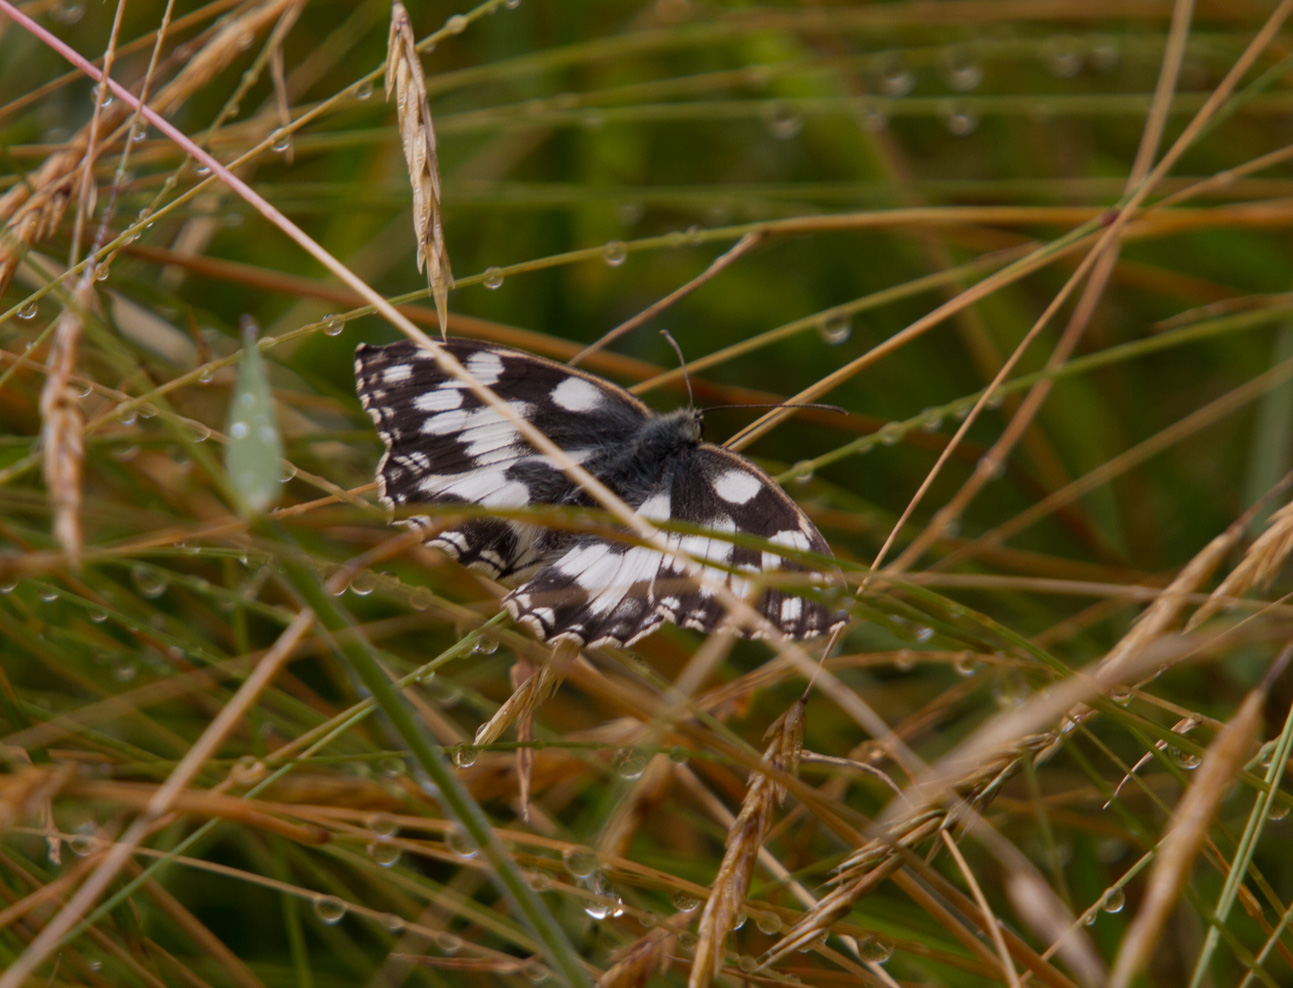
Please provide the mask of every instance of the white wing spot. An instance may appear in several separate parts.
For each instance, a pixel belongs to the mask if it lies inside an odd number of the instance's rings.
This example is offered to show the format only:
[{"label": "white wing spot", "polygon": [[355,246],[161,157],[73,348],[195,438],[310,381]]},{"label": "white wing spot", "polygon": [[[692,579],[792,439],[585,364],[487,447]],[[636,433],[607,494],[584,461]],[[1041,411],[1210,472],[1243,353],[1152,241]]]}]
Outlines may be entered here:
[{"label": "white wing spot", "polygon": [[395,364],[387,367],[383,373],[383,382],[389,384],[399,383],[408,379],[411,375],[412,369],[410,365],[406,364]]},{"label": "white wing spot", "polygon": [[465,364],[466,369],[484,386],[491,387],[499,381],[503,371],[503,361],[499,354],[491,351],[481,351],[472,355]]},{"label": "white wing spot", "polygon": [[418,411],[431,413],[456,409],[460,407],[462,402],[462,392],[456,389],[442,387],[435,390],[423,393],[415,398],[413,404]]},{"label": "white wing spot", "polygon": [[666,521],[671,519],[671,500],[668,492],[664,491],[653,495],[649,498],[637,509],[637,513],[642,517],[657,521]]},{"label": "white wing spot", "polygon": [[715,493],[724,500],[733,504],[745,504],[754,498],[762,488],[763,484],[757,477],[747,471],[731,469],[713,479],[712,483]]},{"label": "white wing spot", "polygon": [[780,616],[780,621],[782,625],[789,625],[793,624],[799,620],[803,609],[803,599],[796,597],[786,597],[781,601]]},{"label": "white wing spot", "polygon": [[602,400],[602,393],[594,384],[582,378],[572,376],[559,383],[551,392],[552,401],[563,409],[573,412],[587,412],[596,408]]}]

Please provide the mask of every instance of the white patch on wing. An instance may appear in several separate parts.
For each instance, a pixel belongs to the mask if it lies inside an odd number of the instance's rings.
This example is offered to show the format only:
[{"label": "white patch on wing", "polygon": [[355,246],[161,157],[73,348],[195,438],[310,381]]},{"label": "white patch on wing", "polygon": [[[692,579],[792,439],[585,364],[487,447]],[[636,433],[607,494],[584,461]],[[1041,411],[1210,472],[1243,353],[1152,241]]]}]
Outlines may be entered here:
[{"label": "white patch on wing", "polygon": [[503,362],[500,355],[492,351],[485,350],[472,354],[466,362],[465,367],[483,386],[491,387],[497,383],[503,373]]},{"label": "white patch on wing", "polygon": [[761,480],[749,472],[738,469],[729,469],[712,480],[713,489],[720,498],[732,504],[745,504],[755,497],[762,488],[763,484]]},{"label": "white patch on wing", "polygon": [[416,397],[413,402],[414,407],[419,411],[428,413],[452,410],[460,407],[462,402],[462,392],[458,389],[443,386],[434,390],[426,392]]},{"label": "white patch on wing", "polygon": [[578,413],[591,411],[596,408],[602,399],[602,392],[598,387],[583,378],[572,376],[561,381],[551,392],[552,401],[565,410]]},{"label": "white patch on wing", "polygon": [[598,572],[604,581],[591,585],[580,580],[580,585],[594,594],[586,606],[589,613],[598,616],[612,611],[625,597],[636,583],[648,580],[659,569],[662,558],[659,552],[645,547],[634,547],[621,555],[610,554],[615,564],[613,571],[609,566]]},{"label": "white patch on wing", "polygon": [[791,625],[798,621],[802,613],[803,607],[803,600],[798,597],[786,597],[781,601],[780,614],[780,623],[783,625]]},{"label": "white patch on wing", "polygon": [[668,491],[662,491],[646,499],[637,510],[638,514],[644,518],[655,521],[666,521],[671,519],[671,499]]},{"label": "white patch on wing", "polygon": [[[790,548],[807,551],[812,547],[808,539],[800,530],[782,530],[768,538],[772,543]],[[765,551],[762,555],[762,567],[764,571],[772,571],[780,568],[783,561],[780,556]]]},{"label": "white patch on wing", "polygon": [[529,489],[524,483],[507,479],[505,466],[489,469],[477,469],[457,474],[432,474],[422,478],[417,488],[430,499],[450,497],[466,502],[496,507],[517,507],[526,505],[530,502]]},{"label": "white patch on wing", "polygon": [[406,364],[395,364],[386,367],[383,373],[383,381],[387,384],[393,384],[402,382],[408,379],[411,375],[412,369],[410,365]]}]

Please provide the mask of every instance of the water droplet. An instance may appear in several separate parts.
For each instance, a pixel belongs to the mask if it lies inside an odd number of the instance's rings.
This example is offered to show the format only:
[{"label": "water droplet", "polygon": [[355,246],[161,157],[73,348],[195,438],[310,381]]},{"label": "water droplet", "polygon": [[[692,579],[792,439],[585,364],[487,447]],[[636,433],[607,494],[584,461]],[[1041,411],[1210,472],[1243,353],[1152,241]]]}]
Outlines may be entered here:
[{"label": "water droplet", "polygon": [[455,14],[447,19],[444,26],[446,33],[453,35],[461,34],[469,25],[469,20],[464,14]]},{"label": "water droplet", "polygon": [[973,133],[977,128],[979,121],[978,115],[970,108],[960,104],[955,103],[947,105],[943,112],[944,123],[949,133],[955,136],[967,136]]},{"label": "water droplet", "polygon": [[506,9],[513,10],[517,9],[521,5],[521,0],[504,0],[504,6]]},{"label": "water droplet", "polygon": [[936,432],[941,428],[943,419],[943,414],[941,410],[934,408],[928,408],[921,412],[919,417],[920,427],[923,431],[930,432]]},{"label": "water droplet", "polygon": [[12,592],[17,587],[17,580],[6,580],[0,583],[0,594],[7,594]]},{"label": "water droplet", "polygon": [[377,582],[376,577],[370,571],[361,570],[352,577],[348,586],[349,590],[358,596],[368,596],[375,590]]},{"label": "water droplet", "polygon": [[864,960],[876,964],[885,964],[893,954],[893,946],[888,942],[879,938],[869,937],[862,941],[860,945],[860,951]]},{"label": "water droplet", "polygon": [[472,648],[473,654],[490,655],[495,654],[498,650],[500,644],[496,640],[482,636],[477,638]]},{"label": "water droplet", "polygon": [[1267,816],[1268,819],[1273,822],[1279,822],[1285,820],[1289,815],[1290,808],[1287,803],[1279,802],[1273,802],[1270,807]]},{"label": "water droplet", "polygon": [[398,861],[401,855],[401,849],[388,839],[379,839],[369,843],[366,849],[369,856],[379,867],[390,867]]},{"label": "water droplet", "polygon": [[200,177],[205,177],[211,174],[211,168],[206,163],[200,163],[196,165],[195,170],[196,174]]},{"label": "water droplet", "polygon": [[676,943],[680,950],[689,953],[694,951],[698,942],[698,937],[689,931],[683,931],[677,936]]},{"label": "water droplet", "polygon": [[379,917],[379,922],[384,929],[393,934],[399,933],[406,929],[407,925],[406,921],[401,917],[396,914],[390,913],[386,913]]},{"label": "water droplet", "polygon": [[319,895],[314,898],[313,905],[314,912],[320,920],[327,925],[335,925],[343,919],[347,911],[347,906],[339,897],[331,895]]},{"label": "water droplet", "polygon": [[916,79],[901,56],[894,54],[885,58],[881,65],[878,82],[880,91],[885,95],[894,98],[898,98],[908,95],[914,87]]},{"label": "water droplet", "polygon": [[640,752],[632,748],[622,748],[616,754],[613,761],[614,770],[619,777],[628,780],[635,780],[641,777],[645,771],[650,757],[644,752]]},{"label": "water droplet", "polygon": [[381,774],[387,778],[392,779],[401,777],[407,774],[407,767],[404,760],[399,757],[387,757],[380,760],[377,766]]},{"label": "water droplet", "polygon": [[97,843],[97,837],[95,827],[92,823],[85,823],[77,831],[67,842],[70,849],[78,856],[86,856],[94,850]]},{"label": "water droplet", "polygon": [[367,101],[372,97],[374,90],[372,80],[364,80],[357,85],[353,94],[355,99],[359,101]]},{"label": "water droplet", "polygon": [[433,594],[425,587],[419,586],[412,589],[409,594],[409,604],[414,610],[423,611],[429,609],[433,602]]},{"label": "water droplet", "polygon": [[1100,907],[1105,911],[1112,914],[1116,914],[1120,912],[1125,908],[1126,902],[1125,894],[1121,888],[1111,888],[1106,894]]},{"label": "water droplet", "polygon": [[490,266],[484,271],[482,283],[487,290],[496,290],[502,286],[504,282],[504,274],[501,268],[494,266]]},{"label": "water droplet", "polygon": [[550,973],[544,965],[537,960],[531,959],[525,962],[522,967],[522,973],[527,980],[532,984],[538,985],[544,983],[550,979]]},{"label": "water droplet", "polygon": [[114,679],[121,683],[126,683],[132,681],[138,674],[139,670],[136,664],[126,660],[118,662],[113,668],[112,673]]},{"label": "water droplet", "polygon": [[1081,70],[1083,57],[1081,52],[1070,39],[1057,38],[1048,43],[1045,50],[1045,56],[1048,69],[1056,78],[1071,78],[1077,75]]},{"label": "water droplet", "polygon": [[680,912],[689,912],[693,911],[700,905],[701,901],[699,898],[683,892],[677,892],[671,898],[672,905]]},{"label": "water droplet", "polygon": [[760,112],[764,122],[772,136],[780,140],[787,140],[792,139],[800,133],[803,127],[803,119],[792,104],[779,100],[773,100],[763,105]]},{"label": "water droplet", "polygon": [[98,282],[102,282],[107,280],[110,274],[110,266],[105,262],[97,265],[94,270],[94,279]]},{"label": "water droplet", "polygon": [[1098,917],[1098,912],[1093,911],[1083,916],[1083,924],[1088,927],[1094,925]]},{"label": "water droplet", "polygon": [[777,913],[769,911],[758,911],[753,914],[755,923],[760,932],[771,935],[781,932],[783,925],[781,918]]},{"label": "water droplet", "polygon": [[975,674],[979,669],[981,664],[975,654],[970,652],[963,652],[958,655],[953,664],[953,668],[956,673],[963,677],[969,677]]},{"label": "water droplet", "polygon": [[916,641],[921,642],[925,642],[933,638],[934,632],[931,627],[921,626],[914,629],[913,635]]},{"label": "water droplet", "polygon": [[879,106],[869,106],[862,112],[861,121],[864,128],[871,133],[880,133],[888,127],[888,116]]},{"label": "water droplet", "polygon": [[802,460],[795,463],[791,468],[791,475],[793,480],[799,484],[807,484],[813,480],[815,473],[813,461],[809,460]]},{"label": "water droplet", "polygon": [[959,92],[967,92],[979,87],[985,75],[982,66],[975,62],[970,51],[961,47],[954,47],[948,51],[945,62],[946,78],[949,87]]},{"label": "water droplet", "polygon": [[888,446],[894,445],[901,439],[903,432],[901,426],[896,423],[890,423],[880,429],[876,435],[877,440],[883,445]]},{"label": "water droplet", "polygon": [[697,245],[703,242],[703,234],[702,229],[698,224],[693,224],[688,226],[684,232],[685,242],[691,245]]},{"label": "water droplet", "polygon": [[602,249],[602,256],[605,263],[611,267],[619,267],[624,263],[627,257],[627,249],[625,244],[620,241],[609,241]]},{"label": "water droplet", "polygon": [[1184,770],[1191,771],[1198,768],[1202,761],[1201,757],[1191,752],[1173,746],[1168,749],[1169,755],[1178,766]]},{"label": "water droplet", "polygon": [[36,315],[38,310],[38,306],[36,302],[31,302],[20,307],[17,313],[18,318],[22,320],[32,320]]},{"label": "water droplet", "polygon": [[669,748],[668,756],[671,761],[677,764],[684,764],[688,762],[689,758],[689,753],[688,749],[680,745],[676,745]]},{"label": "water droplet", "polygon": [[53,7],[53,17],[64,25],[71,25],[80,21],[84,14],[85,6],[80,0],[62,0]]},{"label": "water droplet", "polygon": [[141,123],[132,127],[130,134],[130,139],[132,143],[139,144],[145,141],[147,136],[147,126]]},{"label": "water droplet", "polygon": [[214,369],[209,366],[204,366],[199,373],[198,379],[200,384],[210,384],[214,377]]},{"label": "water droplet", "polygon": [[89,611],[87,616],[92,623],[100,624],[106,622],[108,615],[106,612],[98,609],[94,609]]},{"label": "water droplet", "polygon": [[135,564],[131,570],[132,580],[136,588],[142,596],[148,599],[155,599],[164,594],[168,586],[167,580],[155,570],[142,564]]},{"label": "water droplet", "polygon": [[435,935],[434,940],[435,944],[444,954],[451,955],[458,953],[463,948],[463,942],[461,938],[451,933],[444,932],[440,932]]},{"label": "water droplet", "polygon": [[59,597],[59,593],[56,589],[48,588],[43,588],[37,593],[41,600],[47,603],[51,603],[57,601]]},{"label": "water droplet", "polygon": [[114,98],[111,89],[101,82],[94,87],[93,95],[99,106],[103,108],[110,106]]},{"label": "water droplet", "polygon": [[277,153],[286,154],[292,149],[292,138],[289,132],[283,131],[281,128],[273,135],[274,139],[270,149]]},{"label": "water droplet", "polygon": [[398,832],[398,822],[388,814],[380,813],[374,813],[367,819],[366,826],[374,835],[380,838],[387,838],[392,837]]},{"label": "water droplet", "polygon": [[599,864],[597,853],[586,847],[571,847],[564,850],[562,855],[563,863],[568,873],[573,877],[582,879],[590,876],[596,872]]},{"label": "water droplet", "polygon": [[249,429],[246,422],[239,421],[232,424],[229,431],[230,438],[241,439],[246,438],[249,433]]},{"label": "water droplet", "polygon": [[611,913],[611,904],[601,899],[587,899],[584,903],[584,911],[591,918],[599,921],[604,919]]},{"label": "water droplet", "polygon": [[479,850],[475,842],[463,827],[459,825],[453,825],[447,832],[445,836],[445,842],[449,850],[460,857],[467,858],[475,857]]},{"label": "water droplet", "polygon": [[825,318],[817,327],[819,335],[829,345],[838,345],[847,341],[851,335],[852,327],[851,317],[845,315],[833,315]]},{"label": "water droplet", "polygon": [[345,328],[345,322],[341,317],[330,313],[323,318],[321,327],[324,334],[330,337],[334,337],[340,334]]},{"label": "water droplet", "polygon": [[1116,68],[1122,58],[1118,46],[1111,42],[1095,44],[1089,55],[1088,62],[1092,69],[1098,72],[1107,72]]},{"label": "water droplet", "polygon": [[479,753],[475,746],[468,744],[463,744],[456,747],[453,752],[452,758],[455,765],[459,768],[468,768],[475,764]]}]

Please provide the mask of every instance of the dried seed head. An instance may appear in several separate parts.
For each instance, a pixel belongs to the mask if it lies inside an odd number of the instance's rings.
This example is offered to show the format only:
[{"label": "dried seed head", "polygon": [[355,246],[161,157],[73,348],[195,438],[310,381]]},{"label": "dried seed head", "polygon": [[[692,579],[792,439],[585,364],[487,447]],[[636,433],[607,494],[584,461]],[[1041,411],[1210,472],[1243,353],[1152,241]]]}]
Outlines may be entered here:
[{"label": "dried seed head", "polygon": [[440,189],[435,137],[423,72],[408,14],[403,5],[396,0],[392,7],[386,71],[386,94],[388,101],[394,91],[403,148],[413,192],[413,222],[418,245],[418,270],[425,270],[435,302],[442,335],[447,331],[447,293],[453,282],[445,245],[440,207]]}]

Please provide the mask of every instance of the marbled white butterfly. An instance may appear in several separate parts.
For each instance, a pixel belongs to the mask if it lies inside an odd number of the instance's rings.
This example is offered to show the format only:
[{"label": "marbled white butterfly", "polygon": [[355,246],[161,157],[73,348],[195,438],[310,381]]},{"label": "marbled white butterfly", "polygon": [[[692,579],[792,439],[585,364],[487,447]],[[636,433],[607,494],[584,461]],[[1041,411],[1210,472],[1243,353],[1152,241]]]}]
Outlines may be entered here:
[{"label": "marbled white butterfly", "polygon": [[[692,408],[659,415],[624,389],[589,374],[521,351],[452,337],[443,345],[475,376],[647,520],[687,522],[718,533],[742,533],[763,537],[773,544],[828,555],[829,547],[806,515],[768,476],[746,458],[701,440],[701,415]],[[514,426],[440,369],[431,354],[410,340],[382,346],[360,345],[356,352],[357,390],[386,447],[377,475],[381,500],[390,506],[456,503],[513,508],[531,505],[592,505],[583,491],[521,437]],[[514,619],[546,640],[568,639],[582,645],[630,645],[667,621],[707,632],[721,624],[726,611],[717,597],[669,557],[644,545],[497,518],[478,516],[432,536],[427,543],[497,579],[524,580],[503,601]],[[752,597],[753,587],[743,573],[805,570],[774,552],[701,535],[664,532],[668,544],[706,566],[706,572],[742,598]],[[842,626],[844,617],[809,599],[772,586],[762,593],[756,608],[786,636],[806,637]],[[432,520],[423,515],[405,523],[421,527]],[[758,637],[758,629],[738,628],[743,635]]]}]

